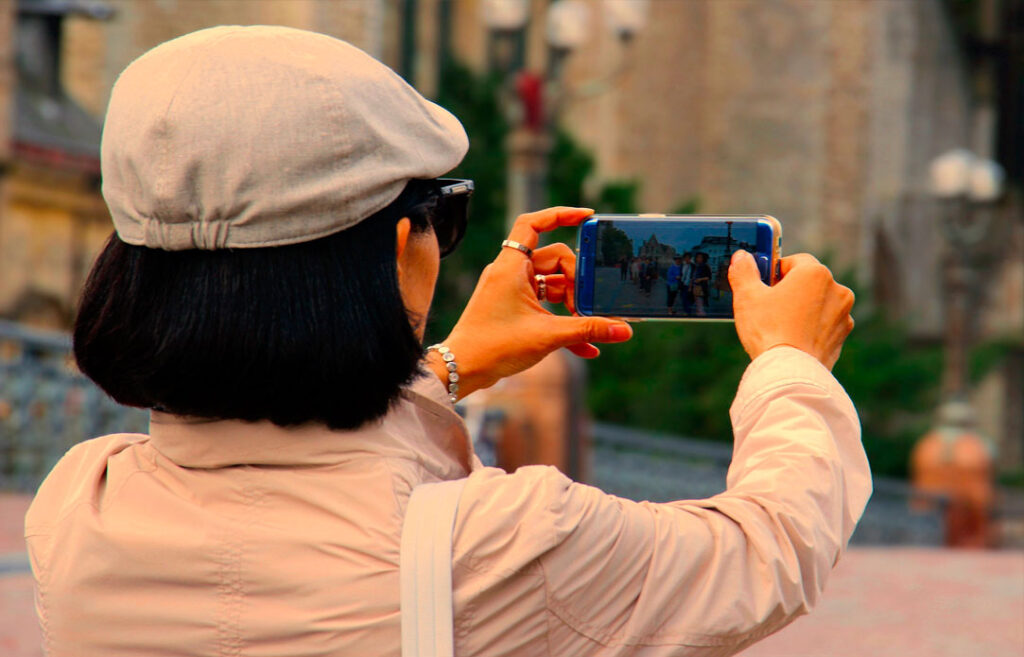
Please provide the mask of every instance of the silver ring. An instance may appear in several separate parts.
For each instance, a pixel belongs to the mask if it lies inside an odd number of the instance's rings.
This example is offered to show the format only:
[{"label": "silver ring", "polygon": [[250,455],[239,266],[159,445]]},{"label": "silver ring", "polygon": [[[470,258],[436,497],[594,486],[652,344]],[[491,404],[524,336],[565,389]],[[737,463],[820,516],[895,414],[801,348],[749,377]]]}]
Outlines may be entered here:
[{"label": "silver ring", "polygon": [[502,247],[512,248],[520,251],[528,257],[532,257],[533,251],[531,248],[524,245],[516,241],[505,239],[502,243]]},{"label": "silver ring", "polygon": [[543,301],[546,299],[546,276],[538,274],[534,276],[537,284],[537,296],[538,300]]}]

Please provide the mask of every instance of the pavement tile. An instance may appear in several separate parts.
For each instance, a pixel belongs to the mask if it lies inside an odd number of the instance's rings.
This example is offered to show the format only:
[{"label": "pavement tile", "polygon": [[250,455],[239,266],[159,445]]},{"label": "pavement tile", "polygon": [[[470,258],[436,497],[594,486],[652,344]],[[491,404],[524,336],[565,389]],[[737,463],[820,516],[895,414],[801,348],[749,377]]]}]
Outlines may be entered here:
[{"label": "pavement tile", "polygon": [[0,492],[0,553],[20,552],[25,550],[24,535],[24,518],[32,499],[31,495]]},{"label": "pavement tile", "polygon": [[968,551],[910,548],[860,548],[848,551],[834,571],[819,606],[811,614],[742,653],[744,657],[1019,657],[1024,656],[1024,551]]},{"label": "pavement tile", "polygon": [[0,576],[0,655],[7,657],[42,657],[41,638],[34,607],[33,592],[33,580],[31,575],[22,573],[17,575]]}]

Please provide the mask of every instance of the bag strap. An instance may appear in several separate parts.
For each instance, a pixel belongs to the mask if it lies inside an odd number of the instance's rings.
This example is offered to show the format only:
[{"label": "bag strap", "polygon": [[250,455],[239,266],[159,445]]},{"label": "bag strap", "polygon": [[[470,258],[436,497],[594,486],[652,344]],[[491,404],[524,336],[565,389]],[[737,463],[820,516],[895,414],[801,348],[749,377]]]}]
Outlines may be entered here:
[{"label": "bag strap", "polygon": [[403,523],[400,554],[402,657],[450,657],[454,655],[452,580],[452,535],[459,500],[467,479],[422,484],[413,489]]}]

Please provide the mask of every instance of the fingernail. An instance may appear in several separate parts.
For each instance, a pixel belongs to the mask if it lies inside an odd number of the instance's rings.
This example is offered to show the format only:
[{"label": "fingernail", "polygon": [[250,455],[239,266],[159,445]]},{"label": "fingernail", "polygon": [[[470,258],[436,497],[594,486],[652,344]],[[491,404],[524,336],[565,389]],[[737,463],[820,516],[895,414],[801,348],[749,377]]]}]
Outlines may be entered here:
[{"label": "fingernail", "polygon": [[744,250],[738,250],[732,255],[731,262],[733,263],[738,262],[742,258],[750,254]]},{"label": "fingernail", "polygon": [[625,341],[630,339],[633,334],[632,328],[627,324],[616,324],[611,327],[609,331],[609,336],[612,341]]}]

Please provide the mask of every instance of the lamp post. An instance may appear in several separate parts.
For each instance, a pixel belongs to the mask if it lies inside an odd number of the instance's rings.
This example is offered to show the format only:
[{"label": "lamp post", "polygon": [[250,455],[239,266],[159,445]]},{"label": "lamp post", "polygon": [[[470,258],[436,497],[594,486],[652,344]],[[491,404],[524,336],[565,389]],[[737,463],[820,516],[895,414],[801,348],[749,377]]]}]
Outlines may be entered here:
[{"label": "lamp post", "polygon": [[[567,87],[563,74],[566,60],[585,43],[592,34],[592,5],[582,0],[557,0],[549,5],[544,16],[546,41],[548,48],[544,75],[529,71],[526,67],[525,36],[531,17],[529,0],[485,0],[482,15],[490,36],[488,48],[490,67],[504,77],[503,93],[506,115],[511,127],[507,145],[509,161],[507,178],[508,196],[507,220],[509,225],[522,213],[537,210],[546,205],[547,160],[559,114],[571,92]],[[630,45],[646,19],[648,0],[604,0],[601,9],[606,27],[612,31],[624,47]],[[580,89],[603,90],[605,79],[580,85]],[[623,57],[623,68],[628,58]]]},{"label": "lamp post", "polygon": [[488,64],[492,70],[500,71],[504,75],[508,75],[514,70],[523,66],[524,60],[524,30],[529,20],[529,0],[487,0],[483,7],[483,20],[490,34],[488,42]]},{"label": "lamp post", "polygon": [[[583,45],[592,33],[592,3],[575,0],[555,0],[543,15],[548,58],[542,75],[526,68],[525,36],[530,22],[529,0],[484,0],[483,18],[490,35],[488,46],[489,66],[504,77],[502,104],[511,129],[507,139],[508,165],[507,174],[508,226],[521,214],[547,206],[547,162],[559,113],[573,92],[564,79],[564,66],[569,57]],[[589,472],[588,440],[584,432],[585,420],[582,402],[583,366],[559,350],[529,369],[473,396],[476,415],[484,408],[499,410],[505,419],[496,441],[497,464],[510,470],[533,462],[555,465],[574,479],[586,480]],[[647,0],[606,0],[601,6],[606,24],[624,45],[628,45],[644,22]],[[603,91],[605,79],[589,87]]]},{"label": "lamp post", "polygon": [[974,271],[972,267],[972,257],[987,235],[992,216],[992,205],[1001,195],[1004,175],[1001,167],[993,161],[978,158],[965,149],[955,149],[938,157],[931,163],[930,172],[931,193],[938,199],[943,214],[940,224],[948,246],[943,265],[946,290],[946,356],[942,390],[946,401],[963,400],[967,393],[967,354],[971,338],[972,321],[978,309],[970,304],[974,289]]},{"label": "lamp post", "polygon": [[977,296],[975,274],[972,263],[975,252],[985,239],[992,219],[994,202],[1001,196],[1004,175],[1001,167],[993,161],[979,158],[966,149],[955,149],[936,158],[930,165],[930,191],[938,201],[941,214],[940,225],[946,241],[942,269],[946,327],[944,369],[942,383],[943,401],[937,413],[937,426],[916,444],[911,456],[911,468],[914,485],[923,490],[941,493],[949,497],[946,519],[946,543],[953,546],[982,547],[990,544],[988,516],[993,497],[992,461],[988,446],[975,431],[973,413],[968,402],[968,356],[974,321],[980,308],[971,301]]}]

